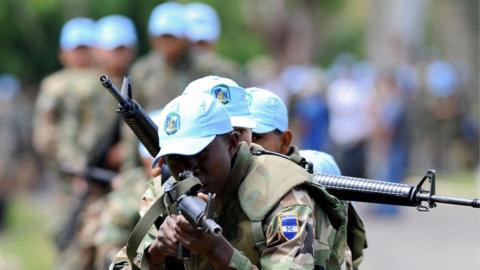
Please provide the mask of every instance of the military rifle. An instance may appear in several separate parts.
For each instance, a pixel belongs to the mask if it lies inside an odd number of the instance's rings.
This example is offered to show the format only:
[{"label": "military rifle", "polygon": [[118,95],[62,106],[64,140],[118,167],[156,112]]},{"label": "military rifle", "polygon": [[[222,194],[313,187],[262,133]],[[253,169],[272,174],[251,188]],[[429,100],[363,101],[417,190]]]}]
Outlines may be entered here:
[{"label": "military rifle", "polygon": [[[338,176],[319,174],[314,174],[314,182],[324,187],[333,195],[340,199],[345,200],[405,206],[414,206],[420,211],[426,211],[430,208],[434,207],[439,203],[469,206],[476,208],[480,208],[480,199],[466,199],[436,195],[435,170],[429,170],[417,185],[412,185],[344,176]],[[119,107],[118,112],[122,113],[126,122],[145,146],[150,145],[147,148],[154,157],[159,151],[158,140],[157,127],[150,118],[143,110],[140,105],[130,98],[132,97],[129,77],[124,80],[121,95],[105,74],[99,78],[102,83],[112,94],[119,102]],[[430,189],[424,189],[423,186],[427,179],[430,183]],[[427,207],[422,203],[427,202]]]}]

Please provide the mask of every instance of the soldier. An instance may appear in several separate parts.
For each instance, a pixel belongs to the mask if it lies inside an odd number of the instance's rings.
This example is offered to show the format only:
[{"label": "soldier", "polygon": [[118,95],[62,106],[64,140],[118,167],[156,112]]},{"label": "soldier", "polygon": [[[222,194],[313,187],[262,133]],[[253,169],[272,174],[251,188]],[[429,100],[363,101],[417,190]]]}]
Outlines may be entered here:
[{"label": "soldier", "polygon": [[[123,77],[127,75],[136,54],[137,39],[137,35],[134,24],[129,18],[121,15],[112,15],[101,18],[96,24],[96,37],[94,53],[102,73],[107,74],[115,85],[121,85]],[[95,99],[91,103],[97,113],[96,119],[97,129],[95,140],[101,142],[112,133],[119,133],[115,136],[121,137],[120,124],[120,119],[114,109],[117,105],[115,100],[104,88],[99,85],[97,77],[97,82],[98,90]],[[108,154],[107,159],[113,168],[118,168],[124,160],[126,144],[120,142],[120,137],[117,141]]]},{"label": "soldier", "polygon": [[189,81],[193,80],[191,73],[192,69],[188,41],[186,38],[186,25],[184,17],[184,10],[183,5],[177,3],[167,2],[154,8],[149,19],[148,28],[152,49],[149,54],[141,58],[133,65],[131,73],[133,77],[133,88],[136,92],[136,98],[144,108],[148,111],[165,106],[172,99],[181,93],[177,89],[183,89]]},{"label": "soldier", "polygon": [[[85,105],[90,99],[94,90],[98,88],[95,83],[96,74],[92,67],[94,63],[90,47],[94,44],[94,20],[87,18],[75,18],[70,20],[63,26],[60,36],[60,44],[59,59],[64,68],[48,76],[41,82],[40,89],[36,102],[33,123],[33,144],[38,153],[42,155],[51,172],[50,176],[55,180],[59,180],[61,163],[65,163],[75,168],[74,171],[80,171],[87,164],[86,151],[81,136],[88,134],[91,129],[92,112],[85,110]],[[85,187],[83,181],[77,181],[77,177],[62,177],[66,182],[54,182],[55,195],[53,205],[57,206],[56,213],[50,225],[51,232],[55,239],[57,246],[66,238],[61,237],[65,221],[64,219],[73,204],[72,193],[82,193]],[[63,252],[63,247],[58,250]]]},{"label": "soldier", "polygon": [[0,141],[2,142],[0,146],[0,236],[6,225],[6,215],[9,196],[12,192],[12,188],[15,184],[17,176],[18,164],[20,162],[19,157],[22,151],[22,146],[25,142],[22,139],[23,132],[22,123],[26,121],[23,118],[22,107],[18,98],[21,90],[21,86],[16,77],[11,74],[0,74]]},{"label": "soldier", "polygon": [[219,17],[216,11],[210,6],[204,3],[190,3],[185,5],[185,16],[187,24],[187,30],[186,34],[192,45],[193,57],[196,64],[199,65],[200,69],[220,76],[235,79],[237,82],[239,78],[239,68],[237,64],[229,59],[222,56],[215,52],[215,46],[221,34],[221,26]]},{"label": "soldier", "polygon": [[[253,129],[252,142],[260,145],[266,149],[271,151],[289,156],[292,160],[300,165],[305,166],[312,165],[311,172],[316,173],[336,175],[341,175],[340,169],[331,155],[323,152],[311,150],[300,150],[296,147],[291,145],[292,137],[292,133],[288,127],[288,114],[287,107],[279,97],[273,93],[267,90],[259,88],[247,88],[247,97],[251,112],[258,126]],[[349,217],[347,231],[342,231],[336,236],[341,238],[349,237],[346,261],[347,269],[357,269],[363,258],[363,249],[366,248],[366,241],[363,223],[353,207],[350,203],[345,203],[348,210]],[[311,164],[306,164],[304,159]],[[344,248],[346,247],[340,246],[336,248]]]},{"label": "soldier", "polygon": [[[99,64],[99,69],[91,79],[92,86],[94,90],[89,98],[82,101],[82,111],[88,112],[90,116],[77,136],[79,145],[84,149],[86,161],[80,172],[98,168],[110,170],[112,173],[118,170],[122,160],[121,149],[118,143],[120,139],[120,121],[112,108],[116,105],[111,97],[98,83],[98,78],[101,72],[111,75],[114,80],[120,81],[121,76],[125,75],[135,54],[135,48],[137,39],[135,29],[132,21],[124,16],[112,15],[101,19],[95,24],[93,47],[94,55]],[[95,266],[97,249],[95,237],[101,226],[101,216],[108,204],[106,196],[111,188],[109,179],[100,180],[80,175],[76,177],[84,186],[82,192],[77,195],[78,203],[62,230],[59,239],[66,239],[59,242],[61,252],[57,269],[91,269]],[[74,117],[84,117],[84,115],[77,115],[72,118],[72,123]]]},{"label": "soldier", "polygon": [[[179,242],[192,252],[192,258],[188,263],[190,267],[202,269],[229,267],[235,269],[250,269],[263,268],[284,269],[291,268],[312,269],[316,267],[322,269],[338,269],[343,261],[337,261],[339,257],[331,248],[340,243],[335,243],[337,230],[344,226],[345,216],[339,201],[326,193],[323,194],[331,200],[333,208],[315,202],[304,189],[296,186],[311,180],[311,175],[287,159],[274,155],[258,155],[258,148],[251,149],[244,143],[239,143],[238,133],[233,132],[228,113],[212,96],[203,94],[190,94],[178,97],[169,103],[163,111],[160,118],[164,124],[159,130],[160,144],[161,150],[154,162],[164,156],[172,173],[176,178],[183,170],[190,170],[203,184],[202,193],[216,193],[218,202],[215,208],[219,223],[223,228],[223,235],[218,236],[194,230],[182,215],[168,216],[163,220],[153,239],[146,239],[139,251],[146,254],[136,258],[148,261],[152,269],[161,268],[167,256],[176,256],[176,247]],[[266,241],[264,247],[255,245],[254,238],[257,233],[264,234]],[[112,269],[119,269],[126,262],[117,262]],[[256,230],[252,228],[253,223],[259,225]],[[158,191],[162,200],[161,190]],[[198,194],[204,198],[205,194]]]},{"label": "soldier", "polygon": [[93,88],[91,84],[91,78],[96,74],[91,70],[94,63],[91,51],[91,47],[94,41],[94,21],[88,18],[74,18],[66,23],[62,29],[60,37],[60,45],[59,60],[63,64],[64,68],[48,76],[41,82],[39,94],[36,101],[35,110],[33,137],[34,146],[39,153],[53,160],[60,159],[67,155],[70,150],[74,151],[71,146],[64,150],[60,150],[59,141],[64,134],[60,137],[61,132],[71,129],[77,125],[77,123],[62,124],[63,118],[66,114],[72,114],[77,115],[77,107],[69,102],[75,103],[75,98],[80,97],[76,100],[87,98],[91,95]]}]

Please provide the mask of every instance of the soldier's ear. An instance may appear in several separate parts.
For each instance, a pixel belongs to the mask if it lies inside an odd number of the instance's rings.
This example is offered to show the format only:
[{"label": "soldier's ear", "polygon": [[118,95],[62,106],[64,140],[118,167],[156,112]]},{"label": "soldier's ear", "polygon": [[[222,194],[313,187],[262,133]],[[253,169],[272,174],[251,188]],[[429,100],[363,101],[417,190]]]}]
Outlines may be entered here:
[{"label": "soldier's ear", "polygon": [[60,49],[58,52],[57,56],[59,61],[63,66],[67,66],[68,62],[68,54],[64,51]]},{"label": "soldier's ear", "polygon": [[289,152],[292,139],[292,133],[290,129],[287,129],[286,131],[282,133],[280,137],[281,145],[281,153],[286,154]]},{"label": "soldier's ear", "polygon": [[227,140],[229,153],[230,157],[233,157],[237,152],[239,148],[240,138],[238,133],[236,132],[232,132],[227,135]]}]

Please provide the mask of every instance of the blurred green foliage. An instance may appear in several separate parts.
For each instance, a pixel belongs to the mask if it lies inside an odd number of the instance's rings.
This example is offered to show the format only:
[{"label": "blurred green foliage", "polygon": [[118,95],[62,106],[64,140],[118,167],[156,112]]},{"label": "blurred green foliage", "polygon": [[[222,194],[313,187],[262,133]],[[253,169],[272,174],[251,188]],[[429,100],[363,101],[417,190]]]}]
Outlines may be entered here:
[{"label": "blurred green foliage", "polygon": [[[57,58],[59,34],[62,26],[68,19],[79,16],[85,16],[97,19],[103,16],[114,14],[122,14],[132,18],[137,27],[139,38],[138,55],[144,55],[149,49],[148,37],[146,31],[148,19],[151,11],[156,5],[164,1],[138,0],[1,0],[0,4],[0,31],[2,35],[0,42],[0,73],[7,72],[15,74],[25,82],[36,83],[44,76],[60,68]],[[255,35],[255,31],[248,27],[242,13],[244,1],[232,1],[206,0],[198,2],[205,2],[212,5],[219,13],[222,23],[222,36],[217,46],[219,52],[243,64],[251,58],[256,55],[268,52],[268,46],[262,38]],[[356,27],[327,38],[326,44],[331,50],[325,50],[315,56],[315,60],[322,64],[329,63],[339,49],[357,53],[362,50],[363,30]],[[320,10],[331,17],[344,6],[346,1],[330,1],[313,2],[309,3],[316,10]],[[294,1],[288,1],[289,5],[301,3]],[[325,20],[323,16],[319,16],[318,20]],[[185,0],[181,3],[195,2]]]}]

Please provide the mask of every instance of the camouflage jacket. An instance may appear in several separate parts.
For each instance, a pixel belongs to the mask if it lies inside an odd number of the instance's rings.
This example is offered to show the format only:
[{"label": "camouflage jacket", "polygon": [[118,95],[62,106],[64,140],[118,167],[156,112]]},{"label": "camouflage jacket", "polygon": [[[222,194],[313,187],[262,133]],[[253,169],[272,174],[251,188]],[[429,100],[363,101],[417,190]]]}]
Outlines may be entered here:
[{"label": "camouflage jacket", "polygon": [[[217,198],[215,210],[218,222],[222,226],[224,236],[233,246],[235,250],[228,265],[235,269],[340,269],[345,254],[337,254],[337,250],[344,251],[346,242],[338,243],[337,230],[345,230],[345,223],[333,225],[332,220],[332,212],[345,219],[345,210],[338,204],[339,208],[331,209],[314,201],[301,185],[311,180],[311,176],[304,170],[287,159],[270,155],[255,156],[251,154],[247,146],[242,144],[234,163],[230,180],[232,184],[221,194],[217,194]],[[258,250],[252,232],[252,224],[253,220],[261,222],[266,241],[265,249]],[[155,180],[151,184],[152,189],[146,192],[144,207],[148,208],[163,192]],[[211,269],[206,257],[192,254],[192,258],[189,262],[188,269]],[[139,255],[135,258],[140,261],[144,250],[151,244],[156,235],[156,229],[152,226],[150,233],[144,238],[144,245],[138,248]],[[110,269],[128,269],[125,255],[119,255]],[[343,245],[343,249],[335,249],[333,247]]]}]

